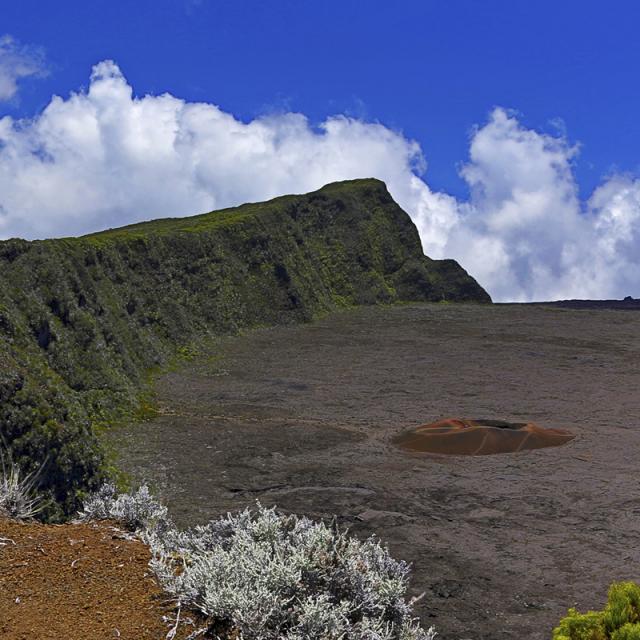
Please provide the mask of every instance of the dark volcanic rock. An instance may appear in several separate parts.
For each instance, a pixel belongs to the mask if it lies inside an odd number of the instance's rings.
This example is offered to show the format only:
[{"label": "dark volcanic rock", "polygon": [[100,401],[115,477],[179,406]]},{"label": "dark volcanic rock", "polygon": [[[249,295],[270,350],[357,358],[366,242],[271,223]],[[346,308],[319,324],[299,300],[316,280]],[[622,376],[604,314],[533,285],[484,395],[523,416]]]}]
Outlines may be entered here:
[{"label": "dark volcanic rock", "polygon": [[589,310],[593,309],[610,310],[640,310],[640,299],[635,299],[627,295],[623,300],[581,300],[577,299],[556,301],[537,303],[530,303],[538,305],[542,304],[546,306],[553,306],[571,309],[582,309]]},{"label": "dark volcanic rock", "polygon": [[[637,495],[640,448],[640,315],[623,311],[569,310],[538,306],[412,304],[385,308],[368,307],[330,315],[312,324],[272,327],[216,340],[209,353],[158,379],[157,392],[163,403],[156,419],[112,433],[126,470],[153,485],[179,523],[195,525],[259,502],[330,522],[335,514],[339,524],[363,539],[374,533],[388,544],[393,557],[412,563],[410,596],[427,594],[415,605],[424,625],[436,625],[439,640],[548,640],[568,607],[601,610],[611,581],[637,580],[640,563],[640,506]],[[492,455],[461,456],[414,453],[391,445],[395,436],[407,429],[451,414],[502,418],[513,423],[529,421],[569,429],[576,437],[563,446]]]}]

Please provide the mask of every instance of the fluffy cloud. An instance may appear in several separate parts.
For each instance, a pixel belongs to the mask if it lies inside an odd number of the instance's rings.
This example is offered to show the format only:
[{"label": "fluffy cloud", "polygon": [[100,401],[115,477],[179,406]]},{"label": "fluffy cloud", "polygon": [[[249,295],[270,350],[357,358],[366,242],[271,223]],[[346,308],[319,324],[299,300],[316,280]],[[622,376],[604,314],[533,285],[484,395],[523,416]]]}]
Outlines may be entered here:
[{"label": "fluffy cloud", "polygon": [[15,96],[18,89],[17,84],[20,79],[31,76],[41,76],[46,73],[43,54],[38,48],[21,45],[9,35],[0,36],[0,101],[9,100]]},{"label": "fluffy cloud", "polygon": [[584,245],[585,221],[581,213],[570,162],[577,150],[564,140],[524,129],[513,116],[501,109],[496,109],[485,126],[474,132],[470,147],[470,161],[461,171],[471,190],[471,201],[464,206],[465,212],[449,235],[445,250],[458,255],[466,246],[474,248],[466,261],[469,268],[482,281],[492,282],[493,296],[499,299],[546,299],[572,293],[566,290],[567,254],[575,244]]},{"label": "fluffy cloud", "polygon": [[563,138],[546,135],[522,127],[515,116],[496,108],[486,125],[473,133],[470,146],[470,161],[461,171],[471,190],[471,201],[459,204],[457,222],[449,231],[442,253],[462,258],[464,264],[491,292],[495,299],[519,301],[573,298],[607,298],[640,293],[640,181],[627,177],[614,176],[606,180],[585,204],[580,202],[571,163],[578,150]]},{"label": "fluffy cloud", "polygon": [[550,299],[560,297],[601,297],[640,294],[640,183],[628,177],[615,176],[605,181],[586,204],[579,201],[571,165],[577,150],[564,139],[525,129],[512,114],[496,108],[485,125],[472,133],[469,162],[461,171],[472,192],[467,203],[434,191],[421,178],[426,166],[419,144],[381,125],[336,115],[314,128],[303,115],[291,113],[267,116],[243,123],[211,103],[188,103],[168,94],[136,98],[116,64],[107,60],[94,67],[88,89],[65,98],[54,97],[45,110],[30,122],[0,118],[0,237],[20,236],[29,238],[74,235],[160,216],[179,216],[273,197],[284,193],[309,191],[335,180],[373,176],[385,180],[396,200],[410,213],[420,232],[425,252],[433,257],[455,257],[499,300]]},{"label": "fluffy cloud", "polygon": [[[32,121],[16,121],[8,117],[0,119],[0,231],[3,236],[17,235],[31,238],[76,234],[160,216],[180,216],[294,192],[307,192],[335,180],[372,176],[384,178],[405,204],[419,201],[434,207],[438,200],[413,173],[424,164],[419,145],[380,125],[337,116],[314,129],[303,115],[290,113],[266,116],[244,124],[212,104],[186,102],[168,94],[136,98],[116,64],[106,61],[94,66],[88,90],[65,99],[55,96],[45,110]],[[444,243],[450,212],[424,220],[424,225]]]}]

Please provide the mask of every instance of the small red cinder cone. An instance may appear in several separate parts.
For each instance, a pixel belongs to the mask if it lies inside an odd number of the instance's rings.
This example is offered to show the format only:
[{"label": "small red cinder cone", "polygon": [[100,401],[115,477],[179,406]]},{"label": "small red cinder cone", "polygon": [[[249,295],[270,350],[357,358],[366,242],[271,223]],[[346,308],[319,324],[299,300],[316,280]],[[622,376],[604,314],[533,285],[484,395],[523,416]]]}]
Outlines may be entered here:
[{"label": "small red cinder cone", "polygon": [[576,436],[567,430],[541,427],[533,423],[514,423],[492,420],[448,418],[432,423],[419,426],[396,437],[393,442],[400,447],[409,451],[456,455],[485,455],[503,453],[511,453],[529,449],[535,449],[563,445]]}]

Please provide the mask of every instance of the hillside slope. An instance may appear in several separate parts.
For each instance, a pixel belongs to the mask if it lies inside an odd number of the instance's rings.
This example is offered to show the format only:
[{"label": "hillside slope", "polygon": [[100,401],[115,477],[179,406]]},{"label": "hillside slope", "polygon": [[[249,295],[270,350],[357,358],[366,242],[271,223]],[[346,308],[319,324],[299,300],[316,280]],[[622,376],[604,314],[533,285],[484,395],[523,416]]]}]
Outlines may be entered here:
[{"label": "hillside slope", "polygon": [[0,241],[0,428],[5,443],[26,470],[46,462],[41,481],[55,501],[48,514],[52,519],[73,512],[83,491],[91,490],[104,480],[104,457],[94,432],[94,424],[114,416],[121,408],[131,406],[148,369],[164,362],[180,346],[204,335],[228,332],[254,325],[300,322],[340,306],[415,301],[491,301],[487,293],[453,260],[434,261],[423,255],[417,230],[406,213],[392,199],[383,182],[371,179],[331,184],[309,195],[291,196],[187,218],[158,220],[77,238],[29,242],[21,240]]}]

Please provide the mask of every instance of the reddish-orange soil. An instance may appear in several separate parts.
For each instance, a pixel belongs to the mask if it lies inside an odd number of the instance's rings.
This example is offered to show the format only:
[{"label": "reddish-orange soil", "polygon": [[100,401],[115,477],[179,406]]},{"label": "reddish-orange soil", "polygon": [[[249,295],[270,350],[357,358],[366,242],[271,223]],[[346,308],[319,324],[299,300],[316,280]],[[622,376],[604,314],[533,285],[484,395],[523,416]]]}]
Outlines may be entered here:
[{"label": "reddish-orange soil", "polygon": [[485,455],[516,452],[562,445],[574,438],[573,434],[566,430],[551,428],[543,428],[533,423],[513,423],[494,420],[475,420],[450,418],[417,427],[401,434],[393,440],[396,445],[409,451],[455,455]]},{"label": "reddish-orange soil", "polygon": [[[148,548],[140,541],[127,539],[110,523],[47,525],[0,520],[0,637],[4,640],[97,640],[119,638],[123,640],[164,639],[169,629],[161,616],[173,614],[172,604],[161,591],[148,566],[150,555]],[[176,639],[185,639],[194,628],[186,626],[179,630]]]}]

